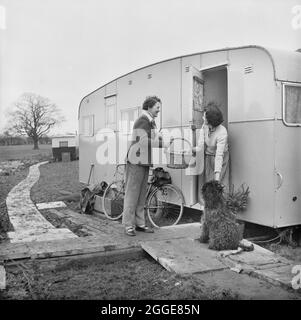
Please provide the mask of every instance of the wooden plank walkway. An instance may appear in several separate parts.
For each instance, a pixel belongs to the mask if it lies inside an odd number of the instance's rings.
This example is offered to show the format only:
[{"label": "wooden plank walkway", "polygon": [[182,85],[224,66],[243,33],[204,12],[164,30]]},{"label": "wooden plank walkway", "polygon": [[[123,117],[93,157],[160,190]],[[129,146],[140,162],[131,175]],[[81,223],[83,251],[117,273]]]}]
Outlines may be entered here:
[{"label": "wooden plank walkway", "polygon": [[60,218],[70,222],[78,226],[87,233],[92,236],[104,235],[113,236],[121,233],[124,229],[120,222],[116,221],[111,221],[107,219],[102,220],[92,215],[81,214],[73,211],[67,208],[61,208],[59,209],[49,209],[49,211]]},{"label": "wooden plank walkway", "polygon": [[155,231],[155,233],[137,233],[137,237],[129,237],[125,235],[123,227],[113,234],[104,234],[96,236],[79,237],[72,239],[33,242],[15,243],[7,243],[0,246],[0,261],[6,261],[22,259],[38,259],[54,257],[58,257],[96,253],[134,248],[141,247],[141,242],[146,241],[164,240],[191,237],[197,238],[199,236],[200,228],[199,222],[182,227],[175,226],[171,228],[162,228]]}]

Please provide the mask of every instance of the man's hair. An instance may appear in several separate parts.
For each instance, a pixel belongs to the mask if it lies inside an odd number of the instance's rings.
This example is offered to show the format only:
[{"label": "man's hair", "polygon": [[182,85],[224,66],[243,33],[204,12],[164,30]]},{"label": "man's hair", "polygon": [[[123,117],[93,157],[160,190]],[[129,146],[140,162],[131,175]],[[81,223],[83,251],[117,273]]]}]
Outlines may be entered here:
[{"label": "man's hair", "polygon": [[222,123],[224,119],[223,120],[223,115],[220,109],[218,104],[214,102],[210,102],[205,106],[206,117],[208,124],[212,126],[212,127],[216,127]]},{"label": "man's hair", "polygon": [[143,103],[143,107],[142,108],[143,110],[147,110],[153,107],[157,102],[161,103],[161,100],[156,96],[151,96],[147,97]]}]

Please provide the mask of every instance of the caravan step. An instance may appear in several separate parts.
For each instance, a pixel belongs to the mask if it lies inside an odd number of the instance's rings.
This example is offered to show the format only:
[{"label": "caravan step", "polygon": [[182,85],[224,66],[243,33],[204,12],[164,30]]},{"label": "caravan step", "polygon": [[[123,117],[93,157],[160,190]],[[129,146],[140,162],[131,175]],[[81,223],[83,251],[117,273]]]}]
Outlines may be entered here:
[{"label": "caravan step", "polygon": [[225,269],[229,268],[220,261],[217,252],[208,249],[208,244],[201,243],[197,240],[188,238],[181,238],[179,239],[175,239],[159,241],[150,241],[141,243],[142,248],[164,267],[169,271],[173,271],[179,274],[185,274],[200,273]]}]

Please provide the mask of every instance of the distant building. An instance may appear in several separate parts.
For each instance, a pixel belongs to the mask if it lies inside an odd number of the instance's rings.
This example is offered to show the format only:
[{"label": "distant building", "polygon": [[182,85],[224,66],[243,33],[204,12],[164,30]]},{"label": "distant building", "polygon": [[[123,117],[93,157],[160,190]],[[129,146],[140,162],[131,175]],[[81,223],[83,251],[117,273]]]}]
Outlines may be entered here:
[{"label": "distant building", "polygon": [[56,136],[52,137],[52,151],[55,161],[70,160],[74,160],[78,159],[78,140],[76,135],[64,135],[60,136]]}]

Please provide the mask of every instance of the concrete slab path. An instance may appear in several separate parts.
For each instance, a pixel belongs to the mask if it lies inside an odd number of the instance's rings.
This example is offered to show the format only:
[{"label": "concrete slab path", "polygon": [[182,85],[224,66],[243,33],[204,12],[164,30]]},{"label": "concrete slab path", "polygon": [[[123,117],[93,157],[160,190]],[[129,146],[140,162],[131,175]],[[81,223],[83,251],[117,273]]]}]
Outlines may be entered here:
[{"label": "concrete slab path", "polygon": [[36,208],[37,206],[38,210],[50,209],[57,208],[65,208],[67,207],[65,203],[62,201],[57,201],[53,202],[41,203],[36,203]]},{"label": "concrete slab path", "polygon": [[5,290],[6,288],[6,273],[5,269],[3,265],[0,265],[0,290]]},{"label": "concrete slab path", "polygon": [[197,241],[189,235],[189,237],[178,239],[173,239],[153,241],[147,241],[141,242],[141,247],[166,269],[181,274],[190,274],[210,272],[229,268],[229,269],[238,273],[245,273],[257,278],[262,279],[272,284],[281,286],[287,289],[292,289],[292,274],[293,262],[255,244],[254,244],[254,250],[249,252],[240,250],[224,251],[216,251],[208,249],[208,244],[201,243]]},{"label": "concrete slab path", "polygon": [[200,273],[225,269],[229,267],[218,260],[216,252],[208,249],[208,245],[200,242],[194,239],[188,238],[183,238],[181,239],[175,239],[147,242],[142,242],[141,247],[165,268],[169,271],[173,271],[179,274],[185,274]]},{"label": "concrete slab path", "polygon": [[67,228],[56,231],[56,228],[42,216],[30,198],[30,191],[32,187],[38,180],[40,175],[39,166],[48,162],[46,161],[34,165],[30,167],[28,176],[11,190],[8,195],[6,201],[7,209],[9,217],[14,229],[14,232],[8,232],[8,236],[11,242],[44,241],[58,239],[74,238],[78,237]]}]

